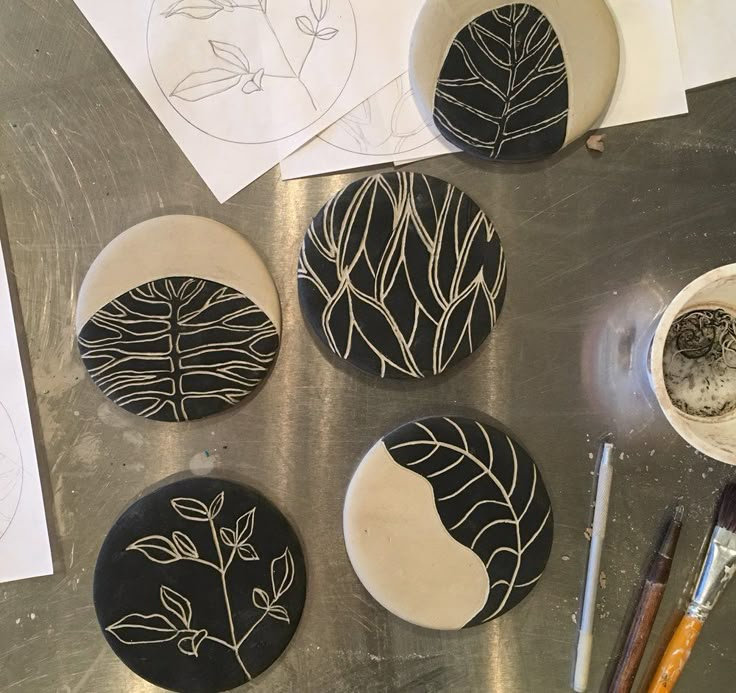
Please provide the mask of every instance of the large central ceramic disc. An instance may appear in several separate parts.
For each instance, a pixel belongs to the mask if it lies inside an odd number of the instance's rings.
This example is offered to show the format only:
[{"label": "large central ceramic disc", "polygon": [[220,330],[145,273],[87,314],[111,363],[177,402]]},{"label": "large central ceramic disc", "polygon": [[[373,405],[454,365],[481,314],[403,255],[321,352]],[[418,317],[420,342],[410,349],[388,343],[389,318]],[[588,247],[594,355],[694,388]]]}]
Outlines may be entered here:
[{"label": "large central ceramic disc", "polygon": [[503,304],[506,285],[506,264],[501,243],[490,219],[467,194],[443,180],[413,173],[393,173],[371,176],[347,186],[320,210],[306,234],[299,259],[298,271],[300,300],[305,317],[324,344],[341,358],[367,372],[381,377],[416,378],[440,374],[475,351],[490,334]]}]

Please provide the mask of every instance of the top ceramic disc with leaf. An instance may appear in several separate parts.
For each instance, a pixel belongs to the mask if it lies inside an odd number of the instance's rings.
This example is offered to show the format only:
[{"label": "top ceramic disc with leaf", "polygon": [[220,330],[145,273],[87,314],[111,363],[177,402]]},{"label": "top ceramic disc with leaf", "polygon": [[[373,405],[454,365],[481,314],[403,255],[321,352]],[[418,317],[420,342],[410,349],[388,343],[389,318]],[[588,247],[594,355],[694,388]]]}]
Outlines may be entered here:
[{"label": "top ceramic disc with leaf", "polygon": [[146,221],[124,232],[104,248],[90,268],[79,291],[76,325],[79,349],[90,376],[108,398],[134,414],[162,421],[182,421],[206,417],[238,404],[265,379],[278,353],[281,319],[278,294],[270,274],[252,246],[237,232],[212,220],[187,216],[165,216]]},{"label": "top ceramic disc with leaf", "polygon": [[289,523],[276,507],[253,489],[219,479],[191,478],[164,486],[135,502],[117,521],[105,539],[96,564],[94,580],[94,604],[105,638],[118,657],[135,673],[154,684],[170,690],[196,693],[230,690],[258,676],[276,660],[291,641],[300,620],[306,596],[306,570],[300,543]]},{"label": "top ceramic disc with leaf", "polygon": [[602,115],[615,89],[619,63],[618,33],[605,0],[587,0],[583,2],[561,2],[554,0],[509,3],[504,0],[427,0],[420,11],[412,42],[410,70],[419,105],[427,116],[431,116],[443,136],[454,145],[481,158],[502,161],[532,161],[554,153],[589,130]]},{"label": "top ceramic disc with leaf", "polygon": [[326,346],[339,357],[365,371],[381,377],[418,378],[441,373],[475,351],[489,335],[502,308],[506,285],[506,264],[501,243],[491,221],[472,199],[455,187],[439,179],[412,173],[392,173],[372,176],[352,183],[331,199],[317,215],[306,233],[298,263],[299,296],[304,316]]}]

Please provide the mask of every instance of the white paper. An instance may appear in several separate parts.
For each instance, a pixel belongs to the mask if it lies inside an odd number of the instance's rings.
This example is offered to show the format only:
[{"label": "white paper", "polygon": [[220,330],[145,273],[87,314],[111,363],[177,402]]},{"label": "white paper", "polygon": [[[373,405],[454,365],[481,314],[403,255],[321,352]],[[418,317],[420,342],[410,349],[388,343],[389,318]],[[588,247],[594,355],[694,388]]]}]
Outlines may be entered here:
[{"label": "white paper", "polygon": [[685,86],[689,89],[736,77],[736,2],[732,0],[673,0],[673,6]]},{"label": "white paper", "polygon": [[607,0],[617,23],[621,45],[621,56],[618,83],[609,109],[598,126],[607,127],[682,114],[688,112],[671,0]]},{"label": "white paper", "polygon": [[53,568],[33,435],[23,372],[21,363],[3,254],[0,246],[0,332],[3,336],[0,342],[0,462],[0,582],[5,582],[53,573]]},{"label": "white paper", "polygon": [[441,137],[431,121],[423,118],[415,101],[408,73],[405,72],[301,148],[281,162],[281,175],[284,180],[387,163],[400,162],[406,159],[414,161],[458,151]]},{"label": "white paper", "polygon": [[405,16],[414,17],[416,4],[382,0],[79,0],[75,2],[218,199],[223,202],[396,77],[406,60]]}]

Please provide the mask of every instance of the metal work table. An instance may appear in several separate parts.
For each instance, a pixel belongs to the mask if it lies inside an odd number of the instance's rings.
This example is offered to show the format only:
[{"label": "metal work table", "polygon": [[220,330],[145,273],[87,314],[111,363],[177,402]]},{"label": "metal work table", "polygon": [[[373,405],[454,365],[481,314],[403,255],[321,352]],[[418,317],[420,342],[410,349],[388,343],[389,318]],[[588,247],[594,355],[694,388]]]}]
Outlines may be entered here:
[{"label": "metal work table", "polygon": [[[591,155],[582,143],[543,163],[514,166],[483,165],[457,155],[413,165],[460,186],[493,215],[509,262],[509,293],[499,324],[480,354],[445,377],[418,383],[386,384],[338,366],[320,350],[298,311],[295,272],[299,243],[310,218],[330,196],[359,173],[283,183],[275,169],[222,206],[218,204],[70,0],[0,0],[0,189],[33,395],[33,409],[56,569],[54,576],[0,586],[0,690],[16,693],[111,693],[152,691],[117,660],[99,632],[90,594],[94,564],[104,533],[129,502],[153,484],[175,473],[207,470],[256,485],[283,508],[300,530],[308,561],[310,588],[305,615],[292,645],[278,663],[249,687],[253,691],[345,692],[426,691],[545,693],[569,690],[576,633],[575,619],[587,555],[594,461],[598,438],[610,430],[618,446],[611,513],[597,619],[591,691],[602,681],[668,508],[681,498],[690,510],[656,633],[666,629],[706,534],[718,492],[734,471],[691,450],[670,429],[648,390],[642,365],[655,317],[680,288],[705,270],[736,260],[736,83],[727,83],[690,94],[691,116],[612,129],[603,156]],[[348,480],[362,455],[382,433],[419,414],[480,411],[504,423],[530,451],[543,472],[555,509],[555,542],[547,572],[531,596],[506,616],[486,626],[453,634],[420,630],[391,616],[370,598],[352,571],[342,542],[341,509]],[[164,425],[138,419],[109,404],[86,376],[75,346],[72,318],[80,280],[100,249],[127,226],[169,212],[210,216],[242,232],[262,253],[281,291],[285,325],[281,353],[271,379],[252,401],[226,415],[186,425]],[[736,591],[729,592],[713,613],[677,690],[734,691]]]}]

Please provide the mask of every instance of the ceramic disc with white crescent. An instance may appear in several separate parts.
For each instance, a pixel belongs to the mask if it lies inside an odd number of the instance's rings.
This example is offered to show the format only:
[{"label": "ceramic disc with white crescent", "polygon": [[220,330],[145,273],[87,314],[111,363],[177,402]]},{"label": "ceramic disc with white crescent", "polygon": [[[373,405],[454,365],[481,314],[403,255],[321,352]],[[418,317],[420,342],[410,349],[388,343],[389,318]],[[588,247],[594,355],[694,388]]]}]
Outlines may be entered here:
[{"label": "ceramic disc with white crescent", "polygon": [[252,246],[237,232],[213,220],[189,216],[166,216],[148,220],[122,233],[102,250],[91,266],[80,289],[76,317],[76,330],[81,357],[92,379],[109,399],[134,414],[162,421],[184,421],[212,415],[241,402],[265,379],[276,357],[280,343],[281,315],[278,293],[269,272]]},{"label": "ceramic disc with white crescent", "polygon": [[582,2],[561,2],[557,0],[531,0],[522,3],[503,0],[427,0],[422,6],[413,33],[410,57],[410,75],[418,104],[425,116],[432,119],[442,135],[451,143],[469,153],[487,160],[510,161],[535,160],[552,154],[589,131],[602,116],[615,90],[619,67],[619,45],[616,24],[604,0],[586,0]]},{"label": "ceramic disc with white crescent", "polygon": [[544,571],[551,549],[553,530],[552,508],[542,478],[532,458],[512,439],[489,425],[461,417],[434,417],[405,424],[379,441],[362,460],[349,486],[344,508],[343,523],[347,552],[357,576],[371,595],[390,612],[416,625],[441,630],[455,630],[491,621],[516,605],[533,589]]},{"label": "ceramic disc with white crescent", "polygon": [[166,689],[186,693],[209,693],[234,689],[259,675],[277,660],[293,638],[300,620],[306,597],[306,568],[299,540],[288,521],[277,508],[253,488],[214,478],[190,478],[161,487],[132,504],[118,519],[103,542],[97,561],[94,578],[94,604],[98,621],[111,648],[127,667],[149,682]]},{"label": "ceramic disc with white crescent", "polygon": [[303,314],[321,341],[336,355],[364,371],[382,378],[420,378],[440,374],[476,351],[492,331],[502,307],[506,288],[506,262],[501,243],[491,220],[472,199],[456,187],[435,177],[407,172],[374,175],[348,185],[322,208],[305,234],[298,265],[299,296]]}]

